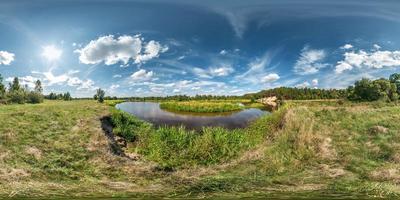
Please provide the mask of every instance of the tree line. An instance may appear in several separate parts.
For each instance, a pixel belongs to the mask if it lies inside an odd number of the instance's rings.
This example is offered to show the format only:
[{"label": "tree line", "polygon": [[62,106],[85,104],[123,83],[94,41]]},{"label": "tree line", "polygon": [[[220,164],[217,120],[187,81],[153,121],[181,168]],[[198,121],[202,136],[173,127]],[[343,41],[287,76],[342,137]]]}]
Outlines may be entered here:
[{"label": "tree line", "polygon": [[3,83],[3,78],[0,73],[0,104],[11,104],[16,103],[20,104],[29,103],[35,104],[38,103],[42,103],[44,99],[57,100],[73,100],[69,92],[57,94],[52,92],[47,95],[43,95],[43,88],[42,84],[40,80],[35,80],[35,84],[33,89],[29,89],[28,85],[22,85],[17,76],[9,84],[7,88]]},{"label": "tree line", "polygon": [[282,87],[265,90],[261,91],[257,93],[248,94],[244,95],[245,98],[258,99],[264,97],[276,96],[280,99],[287,100],[302,100],[325,99],[347,99],[351,101],[398,101],[400,96],[400,76],[399,72],[394,74],[390,75],[389,79],[383,78],[378,79],[374,80],[364,78],[355,82],[354,85],[350,86],[346,89],[330,89],[308,88],[300,88]]},{"label": "tree line", "polygon": [[0,104],[5,104],[16,103],[20,104],[27,103],[39,103],[43,102],[44,97],[42,93],[43,92],[43,88],[41,83],[40,80],[37,80],[33,89],[31,91],[27,85],[21,85],[19,80],[16,76],[11,83],[10,81],[8,88],[3,84],[3,78],[0,74]]},{"label": "tree line", "polygon": [[384,101],[398,101],[400,94],[400,76],[399,72],[394,74],[390,75],[389,79],[382,78],[374,80],[372,80],[365,78],[355,82],[354,86],[350,86],[346,91],[348,99],[354,101],[375,101],[379,100]]}]

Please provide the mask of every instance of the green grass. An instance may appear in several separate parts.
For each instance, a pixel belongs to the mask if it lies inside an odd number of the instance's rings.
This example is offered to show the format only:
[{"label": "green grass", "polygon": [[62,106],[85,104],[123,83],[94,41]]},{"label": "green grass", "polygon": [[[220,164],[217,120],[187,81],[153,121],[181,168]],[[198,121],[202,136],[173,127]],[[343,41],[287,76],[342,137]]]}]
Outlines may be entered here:
[{"label": "green grass", "polygon": [[[0,197],[63,197],[67,196],[82,197],[120,197],[129,196],[150,198],[159,197],[200,198],[223,197],[227,199],[242,197],[250,198],[261,197],[322,197],[342,195],[358,198],[367,196],[390,197],[399,197],[400,193],[400,134],[400,107],[393,103],[358,103],[331,101],[289,101],[287,107],[271,115],[260,118],[247,128],[230,131],[220,128],[206,128],[198,134],[179,127],[173,128],[156,128],[147,123],[94,101],[46,101],[42,104],[32,105],[0,105]],[[116,134],[131,137],[126,152],[139,154],[139,160],[132,160],[112,154],[106,137],[101,129],[100,117],[109,115],[117,115],[113,122],[117,124]]]},{"label": "green grass", "polygon": [[106,105],[114,107],[116,105],[120,103],[126,102],[126,100],[105,100],[104,102]]},{"label": "green grass", "polygon": [[188,130],[183,127],[165,127],[157,128],[153,127],[148,123],[140,120],[133,116],[122,111],[116,110],[112,111],[112,120],[117,134],[125,138],[130,141],[134,141],[134,145],[130,149],[145,156],[149,159],[157,162],[163,167],[169,168],[180,167],[185,167],[197,165],[210,165],[228,161],[248,149],[262,142],[265,137],[272,132],[277,129],[286,108],[282,108],[281,110],[271,115],[266,115],[253,122],[248,128],[231,130],[219,127],[205,127],[200,131]]},{"label": "green grass", "polygon": [[201,101],[186,101],[184,102],[164,102],[160,103],[160,108],[163,109],[171,111],[185,112],[206,113],[227,112],[242,110],[244,107],[239,104],[240,103],[223,102]]}]

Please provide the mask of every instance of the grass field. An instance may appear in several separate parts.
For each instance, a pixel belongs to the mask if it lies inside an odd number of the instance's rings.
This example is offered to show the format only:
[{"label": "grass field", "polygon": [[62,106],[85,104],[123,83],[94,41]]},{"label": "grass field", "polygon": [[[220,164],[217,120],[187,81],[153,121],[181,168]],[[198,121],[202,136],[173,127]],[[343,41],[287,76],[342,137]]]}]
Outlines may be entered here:
[{"label": "grass field", "polygon": [[[251,197],[267,195],[306,196],[336,195],[342,194],[354,197],[363,196],[396,197],[400,195],[400,122],[400,107],[395,104],[377,103],[355,103],[331,101],[327,102],[309,102],[305,101],[289,102],[291,106],[278,117],[277,130],[269,129],[261,118],[251,127],[240,133],[218,135],[214,131],[192,138],[178,128],[173,130],[159,129],[155,130],[150,126],[139,126],[139,130],[151,129],[151,142],[141,144],[153,144],[140,146],[136,143],[127,144],[129,151],[138,153],[138,161],[112,154],[108,140],[101,128],[101,118],[111,114],[109,106],[91,101],[46,101],[42,104],[32,105],[14,105],[0,106],[0,197],[49,197],[72,196],[80,197],[97,196],[180,197]],[[197,156],[209,159],[206,163],[198,162]],[[172,166],[172,170],[165,170],[165,164]],[[189,153],[185,154],[185,148]]]},{"label": "grass field", "polygon": [[163,109],[171,111],[185,112],[206,113],[226,112],[237,111],[242,109],[245,108],[238,103],[224,102],[213,102],[191,101],[186,101],[184,102],[164,102],[160,103],[160,108]]}]

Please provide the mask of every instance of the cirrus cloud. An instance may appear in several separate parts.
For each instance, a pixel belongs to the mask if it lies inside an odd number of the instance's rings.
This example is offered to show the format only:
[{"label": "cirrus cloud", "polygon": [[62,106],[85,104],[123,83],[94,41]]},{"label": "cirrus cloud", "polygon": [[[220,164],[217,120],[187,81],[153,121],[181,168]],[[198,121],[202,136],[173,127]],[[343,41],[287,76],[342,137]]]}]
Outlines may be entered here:
[{"label": "cirrus cloud", "polygon": [[296,62],[294,68],[295,73],[302,75],[306,75],[313,74],[317,73],[321,69],[327,66],[329,64],[323,63],[320,62],[326,57],[326,53],[324,50],[318,49],[311,49],[307,46],[302,49],[300,56]]}]

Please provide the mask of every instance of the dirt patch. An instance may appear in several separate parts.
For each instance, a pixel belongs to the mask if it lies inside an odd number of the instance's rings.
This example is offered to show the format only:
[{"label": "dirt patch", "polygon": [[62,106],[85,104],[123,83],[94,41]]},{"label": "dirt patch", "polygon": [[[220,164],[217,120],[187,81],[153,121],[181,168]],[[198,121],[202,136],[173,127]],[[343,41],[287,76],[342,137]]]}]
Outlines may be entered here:
[{"label": "dirt patch", "polygon": [[326,138],[322,140],[322,142],[319,146],[319,154],[323,159],[334,160],[337,158],[337,153],[333,147],[332,146],[332,139],[330,137],[326,137]]},{"label": "dirt patch", "polygon": [[388,133],[389,129],[385,127],[377,125],[378,126],[374,126],[370,128],[369,128],[368,132],[372,135],[375,135],[384,134]]},{"label": "dirt patch", "polygon": [[26,177],[28,177],[31,175],[27,171],[23,169],[8,168],[3,168],[1,169],[0,170],[0,180],[14,181],[19,180]]},{"label": "dirt patch", "polygon": [[386,169],[378,169],[370,173],[370,178],[377,181],[392,181],[396,183],[400,183],[400,173],[399,169],[393,168],[388,168]]},{"label": "dirt patch", "polygon": [[332,167],[329,165],[325,164],[321,164],[319,167],[323,174],[331,178],[334,178],[341,177],[347,174],[345,170],[341,168],[336,167]]},{"label": "dirt patch", "polygon": [[25,151],[28,154],[33,156],[34,157],[36,158],[34,159],[40,160],[42,158],[42,154],[41,150],[40,150],[33,146],[29,147],[27,147]]}]

